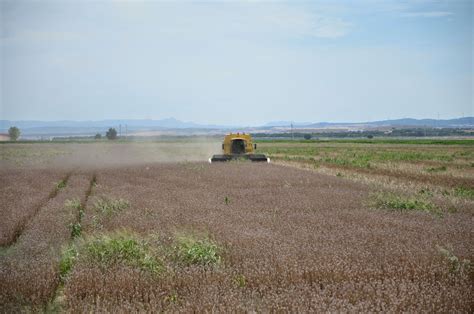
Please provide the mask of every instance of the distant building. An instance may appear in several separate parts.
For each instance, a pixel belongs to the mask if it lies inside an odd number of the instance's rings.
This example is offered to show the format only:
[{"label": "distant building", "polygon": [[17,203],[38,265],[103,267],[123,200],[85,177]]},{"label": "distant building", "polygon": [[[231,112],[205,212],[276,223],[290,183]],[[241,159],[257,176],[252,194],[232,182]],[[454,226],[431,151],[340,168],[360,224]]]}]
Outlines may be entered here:
[{"label": "distant building", "polygon": [[9,141],[10,139],[10,137],[8,133],[0,133],[0,141]]}]

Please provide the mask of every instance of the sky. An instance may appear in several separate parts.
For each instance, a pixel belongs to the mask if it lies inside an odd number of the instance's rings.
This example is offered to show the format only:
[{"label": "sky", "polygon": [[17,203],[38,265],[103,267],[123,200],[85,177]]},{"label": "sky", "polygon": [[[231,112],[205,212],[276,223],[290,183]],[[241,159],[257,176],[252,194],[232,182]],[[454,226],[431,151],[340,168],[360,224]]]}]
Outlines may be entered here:
[{"label": "sky", "polygon": [[409,117],[416,118],[451,118],[474,115],[473,56],[473,0],[339,0],[297,2],[245,1],[98,1],[42,1],[0,0],[0,119],[17,120],[49,120],[158,119],[173,117],[180,120],[206,124],[260,125],[270,121],[321,122],[358,122]]}]

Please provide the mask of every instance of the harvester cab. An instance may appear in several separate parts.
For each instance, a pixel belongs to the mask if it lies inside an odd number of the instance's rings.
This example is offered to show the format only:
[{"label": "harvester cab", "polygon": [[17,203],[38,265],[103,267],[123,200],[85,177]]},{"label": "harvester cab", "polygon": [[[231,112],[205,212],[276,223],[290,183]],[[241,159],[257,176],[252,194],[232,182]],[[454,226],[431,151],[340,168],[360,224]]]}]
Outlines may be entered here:
[{"label": "harvester cab", "polygon": [[257,145],[252,142],[252,138],[249,134],[241,133],[231,133],[226,135],[223,142],[222,147],[223,154],[213,155],[209,160],[210,163],[214,162],[235,160],[244,159],[257,162],[270,162],[270,159],[263,154],[255,154],[255,152]]}]

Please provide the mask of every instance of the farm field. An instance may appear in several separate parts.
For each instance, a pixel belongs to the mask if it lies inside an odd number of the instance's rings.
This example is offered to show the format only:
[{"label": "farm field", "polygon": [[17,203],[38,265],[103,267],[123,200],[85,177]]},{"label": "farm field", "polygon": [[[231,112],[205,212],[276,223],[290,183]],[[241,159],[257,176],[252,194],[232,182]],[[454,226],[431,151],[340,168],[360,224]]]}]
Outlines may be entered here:
[{"label": "farm field", "polygon": [[0,312],[23,311],[107,312],[126,311],[280,311],[303,312],[328,311],[400,311],[473,312],[474,210],[474,146],[468,141],[451,145],[431,144],[324,142],[258,142],[258,151],[270,155],[271,164],[239,162],[208,164],[206,159],[220,149],[220,142],[203,140],[195,142],[0,144]]},{"label": "farm field", "polygon": [[[474,141],[470,140],[440,140],[436,141],[420,140],[418,145],[416,140],[406,140],[404,145],[402,140],[383,141],[373,144],[363,141],[359,142],[346,140],[347,141],[311,142],[306,143],[279,142],[259,143],[260,150],[270,156],[274,162],[347,178],[361,182],[373,183],[377,186],[384,185],[391,188],[403,189],[409,192],[418,189],[430,189],[430,194],[434,193],[442,196],[455,195],[460,196],[473,197],[474,180]],[[432,142],[440,144],[423,144]]]}]

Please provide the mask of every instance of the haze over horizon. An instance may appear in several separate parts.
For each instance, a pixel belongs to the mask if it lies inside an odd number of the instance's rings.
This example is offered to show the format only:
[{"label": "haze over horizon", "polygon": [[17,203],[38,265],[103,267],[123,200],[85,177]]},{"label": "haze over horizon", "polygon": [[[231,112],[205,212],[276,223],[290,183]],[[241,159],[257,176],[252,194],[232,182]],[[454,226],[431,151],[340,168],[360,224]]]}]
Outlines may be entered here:
[{"label": "haze over horizon", "polygon": [[179,120],[173,117],[169,117],[161,119],[94,119],[76,120],[72,119],[50,120],[14,120],[0,119],[0,129],[6,129],[19,123],[27,126],[31,125],[58,126],[65,127],[78,125],[82,126],[93,125],[101,125],[108,122],[127,124],[134,126],[159,125],[164,124],[171,128],[175,126],[195,128],[211,126],[212,127],[255,127],[278,126],[307,126],[313,124],[355,124],[359,124],[381,122],[396,122],[400,123],[407,120],[412,120],[417,123],[422,123],[422,121],[449,121],[454,122],[466,120],[469,124],[473,124],[474,117],[469,116],[467,117],[461,117],[444,119],[442,118],[423,118],[417,119],[409,117],[368,121],[303,121],[275,120],[267,121],[261,124],[245,124],[235,125],[225,124],[205,124],[189,120],[189,121]]},{"label": "haze over horizon", "polygon": [[300,122],[359,122],[403,118],[433,118],[448,119],[474,115],[473,58],[473,2],[468,0],[440,1],[428,0],[408,1],[386,0],[287,2],[244,1],[219,3],[171,2],[122,2],[110,0],[90,2],[68,1],[4,1],[0,1],[0,120],[46,120],[161,119],[172,117],[201,124],[234,125],[258,125],[281,120]]}]

